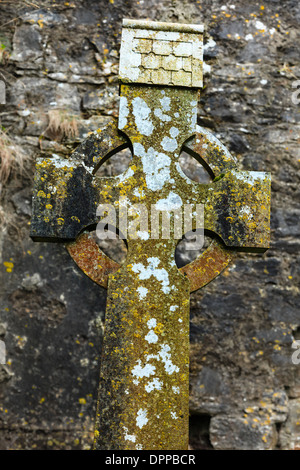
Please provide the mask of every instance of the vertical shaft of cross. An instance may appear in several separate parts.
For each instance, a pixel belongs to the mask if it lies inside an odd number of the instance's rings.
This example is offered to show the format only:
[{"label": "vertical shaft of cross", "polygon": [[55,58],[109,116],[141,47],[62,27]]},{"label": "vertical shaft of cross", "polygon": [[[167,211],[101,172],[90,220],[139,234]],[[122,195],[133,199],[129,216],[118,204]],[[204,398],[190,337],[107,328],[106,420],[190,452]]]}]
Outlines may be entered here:
[{"label": "vertical shaft of cross", "polygon": [[[128,255],[120,270],[109,278],[104,341],[103,346],[95,442],[95,449],[137,449],[186,450],[188,445],[189,392],[189,302],[190,282],[178,271],[175,261],[175,215],[169,214],[174,208],[183,209],[184,185],[178,170],[178,160],[182,144],[193,132],[195,126],[197,90],[178,90],[177,94],[158,88],[122,86],[119,124],[132,142],[134,153],[132,162],[122,183],[125,190],[129,213],[141,207],[146,210],[147,216],[143,227],[135,226],[135,219],[128,218]],[[169,236],[163,238],[161,219],[153,217],[154,211],[168,212]],[[123,208],[119,205],[119,214]]]},{"label": "vertical shaft of cross", "polygon": [[[167,241],[161,249],[155,249],[150,245],[133,243],[133,248],[129,247],[127,261],[117,273],[110,277],[108,291],[104,342],[102,356],[103,360],[100,374],[99,397],[95,438],[95,448],[120,450],[187,449],[188,444],[189,354],[189,281],[179,273],[170,255],[174,249],[174,244]],[[135,255],[140,250],[140,255]]]}]

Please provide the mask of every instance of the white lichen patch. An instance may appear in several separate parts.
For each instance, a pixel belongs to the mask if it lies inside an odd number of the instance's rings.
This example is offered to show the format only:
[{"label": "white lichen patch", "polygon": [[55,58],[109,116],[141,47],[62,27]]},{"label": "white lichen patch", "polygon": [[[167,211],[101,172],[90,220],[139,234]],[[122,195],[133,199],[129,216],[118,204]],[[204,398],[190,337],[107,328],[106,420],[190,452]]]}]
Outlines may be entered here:
[{"label": "white lichen patch", "polygon": [[162,361],[164,365],[165,371],[170,375],[174,373],[175,372],[179,372],[179,367],[174,364],[173,363],[171,359],[171,352],[170,354],[171,349],[169,345],[163,343],[160,349],[157,354],[150,354],[146,356],[146,358],[147,362],[154,359],[158,361]]},{"label": "white lichen patch", "polygon": [[249,206],[245,206],[240,209],[240,214],[244,215],[251,219],[253,218],[253,212],[252,214],[251,210]]},{"label": "white lichen patch", "polygon": [[126,97],[121,95],[120,97],[119,112],[119,120],[118,125],[119,129],[123,129],[127,124],[127,118],[129,114],[128,102]]},{"label": "white lichen patch", "polygon": [[172,389],[173,393],[178,394],[180,393],[180,390],[178,386],[172,386]]},{"label": "white lichen patch", "polygon": [[142,135],[148,136],[152,134],[154,127],[152,122],[150,118],[151,110],[145,101],[141,97],[135,97],[132,101],[133,114],[135,118],[135,123],[138,130]]},{"label": "white lichen patch", "polygon": [[165,111],[170,111],[171,107],[170,109],[171,99],[169,97],[165,96],[161,99],[160,98],[160,102],[162,106],[162,109]]},{"label": "white lichen patch", "polygon": [[53,163],[56,168],[62,168],[66,167],[70,168],[74,168],[74,161],[67,159],[63,158],[56,154],[52,154],[52,158],[48,160],[49,162]]},{"label": "white lichen patch", "polygon": [[154,390],[161,390],[162,388],[162,382],[157,378],[155,378],[151,380],[153,381],[149,381],[148,384],[145,385],[145,390],[149,393]]},{"label": "white lichen patch", "polygon": [[142,301],[145,298],[148,292],[148,289],[144,287],[141,286],[137,288],[137,291],[139,295],[139,297]]},{"label": "white lichen patch", "polygon": [[155,151],[151,146],[147,152],[143,145],[139,143],[134,143],[134,151],[135,155],[141,158],[147,186],[150,190],[154,191],[161,190],[166,182],[170,181],[170,167],[171,161],[170,157],[163,153]]},{"label": "white lichen patch", "polygon": [[177,194],[171,191],[167,197],[159,200],[155,205],[155,209],[158,211],[170,211],[175,210],[180,208],[183,204],[181,197]]},{"label": "white lichen patch", "polygon": [[139,230],[136,233],[137,237],[142,240],[148,240],[150,236],[148,232]]},{"label": "white lichen patch", "polygon": [[[197,103],[196,101],[192,101],[196,104],[194,104],[190,114],[189,116],[190,118],[190,130],[193,134],[195,131],[197,126]],[[209,73],[209,69],[205,71],[208,73]],[[206,70],[204,69],[203,69],[204,71]],[[209,65],[208,67],[210,67]],[[203,65],[204,67],[204,64]]]},{"label": "white lichen patch", "polygon": [[135,188],[132,192],[132,194],[138,198],[143,198],[144,194],[144,191],[139,188]]},{"label": "white lichen patch", "polygon": [[162,148],[167,152],[174,152],[178,146],[177,140],[176,139],[165,136],[162,141],[161,144]]},{"label": "white lichen patch", "polygon": [[122,183],[134,175],[134,170],[133,172],[132,168],[128,168],[125,172],[118,175],[116,177],[118,183]]},{"label": "white lichen patch", "polygon": [[173,128],[172,126],[169,132],[172,138],[176,138],[179,134],[179,129],[173,126]]},{"label": "white lichen patch", "polygon": [[267,180],[269,177],[268,173],[255,171],[254,172],[246,171],[238,171],[234,170],[233,169],[232,174],[235,178],[251,185],[253,185],[257,183],[258,182]]},{"label": "white lichen patch", "polygon": [[136,442],[136,436],[132,434],[128,434],[128,428],[124,426],[124,439],[132,442]]},{"label": "white lichen patch", "polygon": [[139,279],[142,280],[150,279],[153,275],[162,285],[162,290],[166,295],[170,292],[168,272],[163,268],[157,268],[160,263],[160,259],[155,257],[151,257],[147,259],[148,263],[148,266],[145,266],[141,263],[136,263],[132,265],[132,271],[139,274]]},{"label": "white lichen patch", "polygon": [[154,318],[150,318],[152,319],[148,320],[147,325],[149,329],[154,328],[156,327],[157,323],[156,319]]},{"label": "white lichen patch", "polygon": [[173,312],[179,307],[175,305],[170,307],[170,311]]},{"label": "white lichen patch", "polygon": [[159,108],[155,108],[154,111],[154,115],[162,121],[166,122],[171,121],[172,117],[167,114],[163,113],[163,111]]},{"label": "white lichen patch", "polygon": [[174,419],[178,419],[178,417],[176,413],[177,412],[172,412],[171,410],[171,417]]},{"label": "white lichen patch", "polygon": [[141,428],[147,424],[149,420],[148,421],[147,414],[147,410],[142,408],[138,410],[136,421],[137,426],[141,429]]},{"label": "white lichen patch", "polygon": [[161,358],[164,364],[165,368],[165,370],[169,375],[175,372],[179,372],[179,367],[173,364],[171,357],[170,351],[171,349],[169,345],[165,344],[163,344],[158,354]]},{"label": "white lichen patch", "polygon": [[148,343],[153,344],[157,343],[158,339],[158,337],[154,331],[152,330],[151,329],[145,337],[145,339]]},{"label": "white lichen patch", "polygon": [[143,367],[142,368],[141,361],[142,360],[138,360],[136,365],[134,367],[131,372],[133,376],[137,378],[136,380],[133,380],[133,383],[138,384],[140,379],[147,377],[147,378],[155,374],[156,368],[151,364],[147,364]]}]

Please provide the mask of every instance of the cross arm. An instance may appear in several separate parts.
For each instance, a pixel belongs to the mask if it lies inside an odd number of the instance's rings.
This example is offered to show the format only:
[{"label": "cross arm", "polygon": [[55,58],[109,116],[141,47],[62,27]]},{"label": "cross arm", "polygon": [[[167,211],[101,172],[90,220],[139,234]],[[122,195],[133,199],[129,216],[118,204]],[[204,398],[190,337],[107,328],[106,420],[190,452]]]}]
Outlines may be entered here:
[{"label": "cross arm", "polygon": [[37,158],[33,195],[33,205],[30,236],[34,240],[46,240],[61,241],[74,240],[79,233],[86,227],[96,222],[96,210],[99,203],[99,191],[94,182],[94,174],[102,163],[114,153],[129,146],[128,141],[117,130],[116,124],[112,122],[105,128],[94,132],[73,152],[69,158],[62,158],[55,154],[50,158]]},{"label": "cross arm", "polygon": [[213,179],[237,167],[237,160],[235,156],[230,153],[220,140],[215,137],[214,134],[209,131],[205,128],[197,125],[197,133],[184,143],[183,150],[185,151],[201,163],[211,176]]},{"label": "cross arm", "polygon": [[256,251],[264,251],[269,247],[270,237],[270,204],[271,178],[269,173],[261,172],[242,171],[232,170],[224,175],[220,180],[208,186],[204,212],[204,223],[205,229],[212,231],[219,235],[227,247],[244,249]]}]

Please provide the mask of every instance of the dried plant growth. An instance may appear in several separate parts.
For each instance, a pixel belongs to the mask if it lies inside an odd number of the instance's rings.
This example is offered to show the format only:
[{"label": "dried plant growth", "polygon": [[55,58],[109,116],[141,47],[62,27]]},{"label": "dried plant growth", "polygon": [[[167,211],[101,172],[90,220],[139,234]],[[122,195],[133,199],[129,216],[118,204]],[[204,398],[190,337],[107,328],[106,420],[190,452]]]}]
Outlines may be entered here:
[{"label": "dried plant growth", "polygon": [[24,154],[21,148],[16,144],[13,141],[3,130],[0,130],[0,159],[1,163],[0,170],[0,184],[4,185],[7,181],[9,177],[12,172],[16,172],[20,173],[23,171],[26,160],[28,160],[28,156]]},{"label": "dried plant growth", "polygon": [[77,136],[78,132],[77,117],[71,114],[65,110],[56,109],[48,111],[49,122],[48,126],[45,132],[48,131],[55,135],[57,139],[67,138],[71,139]]}]

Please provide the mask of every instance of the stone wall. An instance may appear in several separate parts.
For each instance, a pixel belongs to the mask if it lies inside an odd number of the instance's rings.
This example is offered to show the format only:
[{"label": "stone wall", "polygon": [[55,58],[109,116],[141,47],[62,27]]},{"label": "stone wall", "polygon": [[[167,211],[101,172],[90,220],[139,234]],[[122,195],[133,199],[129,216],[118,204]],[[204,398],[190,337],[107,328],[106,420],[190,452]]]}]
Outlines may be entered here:
[{"label": "stone wall", "polygon": [[[299,355],[292,345],[300,336],[299,250],[300,246],[299,169],[299,104],[291,97],[298,98],[295,81],[300,80],[299,43],[300,4],[297,0],[244,1],[92,0],[62,1],[38,0],[31,6],[19,0],[0,4],[0,79],[6,83],[6,105],[0,105],[1,130],[0,139],[1,170],[0,245],[1,269],[0,339],[6,345],[6,364],[0,367],[0,449],[90,449],[92,442],[95,404],[106,297],[105,290],[92,283],[74,264],[62,244],[33,243],[29,237],[30,209],[35,158],[41,154],[68,155],[91,131],[102,127],[118,113],[118,68],[122,17],[178,22],[205,23],[205,66],[204,85],[198,111],[198,122],[212,131],[238,157],[240,169],[272,172],[272,246],[264,255],[241,253],[230,267],[212,283],[191,296],[190,445],[192,449],[300,449],[300,408]],[[121,248],[115,248],[115,256],[120,255]]]}]

